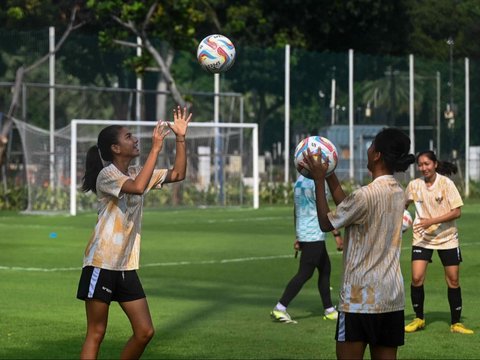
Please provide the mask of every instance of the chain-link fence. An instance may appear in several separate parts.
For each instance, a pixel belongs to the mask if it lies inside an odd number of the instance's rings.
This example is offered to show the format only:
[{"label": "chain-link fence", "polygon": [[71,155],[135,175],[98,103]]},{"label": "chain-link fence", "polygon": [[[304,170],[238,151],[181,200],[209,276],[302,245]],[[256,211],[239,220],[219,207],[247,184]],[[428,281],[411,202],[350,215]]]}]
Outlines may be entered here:
[{"label": "chain-link fence", "polygon": [[[134,49],[126,48],[104,50],[99,48],[97,37],[73,33],[56,55],[55,82],[55,128],[66,127],[73,118],[134,119],[140,114],[142,120],[154,120],[163,114],[169,114],[174,103],[157,71],[147,71],[139,75],[123,64],[134,54]],[[237,46],[236,64],[226,73],[221,75],[220,122],[253,122],[259,124],[260,148],[260,169],[263,182],[284,182],[284,115],[285,49],[264,49]],[[331,138],[339,146],[340,158],[338,174],[346,178],[350,148],[346,137],[349,120],[349,76],[348,53],[316,53],[292,48],[290,62],[291,96],[290,138],[288,151],[290,155],[300,139],[308,135],[320,134]],[[460,165],[459,183],[463,183],[465,144],[465,72],[464,59],[431,60],[414,57],[414,83],[415,149],[419,151],[431,148],[437,151],[440,159],[453,160]],[[355,53],[353,67],[353,102],[355,181],[362,184],[368,176],[365,166],[366,148],[374,133],[385,126],[395,126],[409,132],[409,57],[376,56]],[[15,70],[22,64],[30,64],[48,52],[48,30],[25,32],[0,31],[0,75],[0,112],[7,112],[11,99],[11,85],[14,80]],[[195,61],[196,50],[176,53],[171,70],[179,88],[192,107],[196,121],[212,121],[214,110],[214,83],[212,75],[203,71]],[[47,63],[27,75],[22,91],[22,106],[15,115],[28,123],[45,129],[49,128],[49,72]],[[478,63],[470,60],[470,134],[472,147],[480,146],[479,104],[476,100],[480,95]],[[480,181],[480,161],[473,147],[469,174],[474,181]],[[136,81],[138,75],[143,81],[141,96],[137,98]],[[14,158],[22,149],[13,144],[8,155]],[[290,181],[294,180],[296,174],[290,161]]]}]

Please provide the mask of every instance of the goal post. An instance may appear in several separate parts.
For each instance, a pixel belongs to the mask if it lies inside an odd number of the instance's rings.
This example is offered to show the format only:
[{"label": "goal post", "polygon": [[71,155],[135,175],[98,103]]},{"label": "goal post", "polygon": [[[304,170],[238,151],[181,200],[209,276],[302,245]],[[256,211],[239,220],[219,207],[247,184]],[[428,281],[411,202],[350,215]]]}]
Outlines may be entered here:
[{"label": "goal post", "polygon": [[[185,190],[186,195],[191,199],[199,196],[198,192],[207,193],[203,196],[217,197],[213,200],[215,205],[241,204],[244,196],[244,187],[251,196],[252,208],[259,209],[259,163],[258,124],[247,123],[190,122],[187,138],[187,177],[184,182],[191,181],[193,195]],[[83,174],[79,166],[84,158],[87,148],[95,144],[100,129],[109,125],[120,125],[130,127],[135,136],[139,139],[141,156],[147,156],[151,142],[152,129],[157,123],[153,121],[141,121],[86,119],[73,119],[70,126],[70,212],[72,216],[77,215],[78,185]],[[163,167],[167,167],[174,162],[175,141],[168,136],[164,143],[164,147],[159,157]],[[241,200],[231,200],[232,192]],[[87,131],[80,131],[87,128],[94,128]]]}]

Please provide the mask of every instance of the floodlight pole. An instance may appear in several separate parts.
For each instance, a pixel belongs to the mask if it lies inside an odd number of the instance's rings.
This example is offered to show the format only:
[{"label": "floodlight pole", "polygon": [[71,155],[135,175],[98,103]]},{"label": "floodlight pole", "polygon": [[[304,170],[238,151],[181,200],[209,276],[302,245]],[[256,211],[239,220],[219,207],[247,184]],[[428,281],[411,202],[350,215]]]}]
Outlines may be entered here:
[{"label": "floodlight pole", "polygon": [[436,74],[437,98],[437,115],[436,113],[437,119],[437,154],[440,158],[441,156],[441,107],[440,103],[441,95],[440,84],[441,86],[440,72],[438,71],[437,70]]},{"label": "floodlight pole", "polygon": [[[215,130],[214,148],[215,156],[215,165],[214,169],[215,173],[215,184],[218,188],[219,192],[218,197],[219,203],[223,205],[224,203],[223,175],[223,169],[222,146],[221,142],[220,131],[218,127],[216,127]],[[214,77],[214,123],[218,124],[220,120],[220,74],[215,72]]]},{"label": "floodlight pole", "polygon": [[[354,58],[354,50],[350,48],[349,53],[349,153],[350,151],[349,174],[350,180],[353,181],[354,179],[354,120],[353,106],[354,102],[354,82],[353,84],[354,74],[353,76],[354,68],[353,64]],[[363,149],[360,150],[363,151]]]},{"label": "floodlight pole", "polygon": [[[136,103],[135,108],[135,118],[136,122],[141,121],[142,114],[141,109],[142,94],[143,86],[143,79],[141,75],[137,73],[136,80],[136,94],[135,99]],[[136,40],[137,40],[136,54],[137,58],[142,56],[142,40],[139,36]],[[140,157],[137,157],[135,160],[136,165],[140,165]],[[137,127],[136,131],[138,135],[141,128]],[[138,136],[138,146],[140,146],[140,136]]]},{"label": "floodlight pole", "polygon": [[49,184],[51,189],[55,189],[55,86],[55,27],[49,27],[49,108],[50,106],[49,113],[50,122],[49,127],[49,152],[50,154],[49,159],[50,163],[49,172]]},{"label": "floodlight pole", "polygon": [[[136,99],[135,116],[135,120],[140,122],[141,118],[141,94],[143,87],[143,81],[142,77],[138,74],[137,73],[136,82]],[[137,58],[142,56],[142,39],[139,37],[137,37],[137,43],[136,54]]]},{"label": "floodlight pole", "polygon": [[285,47],[285,86],[284,93],[285,99],[285,116],[284,143],[284,183],[288,185],[289,179],[289,151],[290,147],[289,143],[290,131],[290,46],[288,43]]},{"label": "floodlight pole", "polygon": [[[410,120],[409,129],[409,135],[411,143],[410,146],[410,153],[415,154],[415,144],[414,121],[414,57],[412,53],[409,56],[409,116]],[[413,179],[415,175],[415,167],[410,165],[410,178]]]},{"label": "floodlight pole", "polygon": [[334,125],[336,121],[336,86],[335,71],[336,69],[334,65],[332,69],[331,89],[331,99],[330,103],[331,113],[331,125]]},{"label": "floodlight pole", "polygon": [[470,103],[470,89],[469,62],[469,58],[465,58],[465,197],[469,198],[470,192],[469,184],[470,182],[470,170],[469,172],[470,164]]},{"label": "floodlight pole", "polygon": [[[450,151],[451,151],[450,155],[453,161],[457,160],[456,159],[456,151],[454,148],[455,121],[456,114],[456,110],[454,106],[454,101],[453,96],[454,92],[453,71],[453,53],[454,41],[452,37],[448,38],[447,43],[449,46],[449,77],[450,99],[450,103],[449,105],[451,113],[447,119],[448,123],[448,126],[451,131],[450,138]],[[448,113],[448,106],[447,111]]]}]

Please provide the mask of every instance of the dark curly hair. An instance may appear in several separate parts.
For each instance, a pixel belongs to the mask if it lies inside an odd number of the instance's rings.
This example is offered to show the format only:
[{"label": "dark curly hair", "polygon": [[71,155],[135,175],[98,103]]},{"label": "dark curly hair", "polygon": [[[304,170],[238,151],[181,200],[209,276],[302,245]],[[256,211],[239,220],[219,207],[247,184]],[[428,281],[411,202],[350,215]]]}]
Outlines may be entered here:
[{"label": "dark curly hair", "polygon": [[396,172],[405,172],[411,164],[415,162],[415,157],[413,154],[409,154],[410,146],[411,142],[409,137],[405,133],[398,129],[394,128],[385,128],[378,133],[373,141],[374,146],[376,151],[381,153],[385,165],[392,174]]}]

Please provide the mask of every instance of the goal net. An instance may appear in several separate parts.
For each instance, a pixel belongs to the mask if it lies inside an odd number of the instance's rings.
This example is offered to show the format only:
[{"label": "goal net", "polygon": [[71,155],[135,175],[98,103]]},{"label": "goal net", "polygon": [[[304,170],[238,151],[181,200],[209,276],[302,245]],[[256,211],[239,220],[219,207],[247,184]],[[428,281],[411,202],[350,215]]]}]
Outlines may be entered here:
[{"label": "goal net", "polygon": [[[166,185],[159,191],[151,191],[145,198],[144,208],[221,206],[236,206],[259,207],[258,134],[257,124],[235,123],[199,123],[191,122],[189,126],[187,137],[187,173],[185,181]],[[85,159],[88,148],[96,143],[99,131],[106,126],[115,124],[127,126],[139,140],[140,154],[137,164],[143,164],[150,150],[152,131],[157,122],[143,121],[99,120],[75,119],[69,126],[55,131],[53,135],[46,130],[31,125],[19,120],[14,120],[22,141],[24,154],[28,193],[28,201],[27,212],[68,212],[73,216],[79,211],[90,211],[96,209],[96,195],[91,193],[83,193],[81,189],[82,179],[85,172]],[[172,168],[175,156],[175,138],[170,133],[165,140],[162,151],[157,161],[157,168]]]}]

